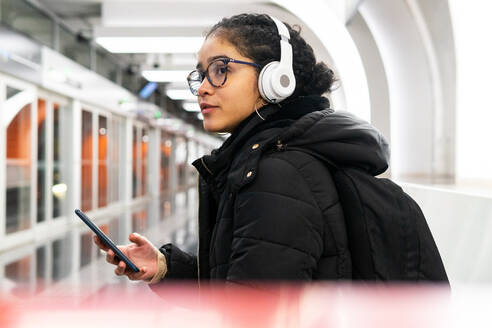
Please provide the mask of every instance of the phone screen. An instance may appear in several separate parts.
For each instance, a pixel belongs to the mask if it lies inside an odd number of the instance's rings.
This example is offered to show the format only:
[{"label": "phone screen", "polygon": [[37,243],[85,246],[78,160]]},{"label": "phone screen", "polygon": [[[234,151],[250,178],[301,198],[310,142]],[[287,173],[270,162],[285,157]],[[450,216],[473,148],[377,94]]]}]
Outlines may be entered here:
[{"label": "phone screen", "polygon": [[125,263],[131,270],[135,272],[139,272],[139,270],[135,264],[117,248],[115,244],[110,239],[79,209],[75,209],[75,214],[80,217],[98,237],[102,241],[109,247],[111,248],[118,258],[125,262]]}]

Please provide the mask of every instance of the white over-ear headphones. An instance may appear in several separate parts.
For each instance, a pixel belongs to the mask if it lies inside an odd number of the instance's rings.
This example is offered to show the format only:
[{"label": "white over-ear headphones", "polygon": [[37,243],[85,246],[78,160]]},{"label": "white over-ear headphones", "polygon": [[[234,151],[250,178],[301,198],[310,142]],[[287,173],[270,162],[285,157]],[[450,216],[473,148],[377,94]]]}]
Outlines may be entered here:
[{"label": "white over-ear headphones", "polygon": [[293,53],[291,44],[289,43],[290,35],[286,26],[279,20],[271,16],[269,17],[275,22],[280,38],[280,48],[281,52],[280,61],[273,61],[264,66],[259,75],[258,84],[259,92],[263,99],[270,103],[278,103],[287,98],[294,92],[296,84],[293,68]]}]

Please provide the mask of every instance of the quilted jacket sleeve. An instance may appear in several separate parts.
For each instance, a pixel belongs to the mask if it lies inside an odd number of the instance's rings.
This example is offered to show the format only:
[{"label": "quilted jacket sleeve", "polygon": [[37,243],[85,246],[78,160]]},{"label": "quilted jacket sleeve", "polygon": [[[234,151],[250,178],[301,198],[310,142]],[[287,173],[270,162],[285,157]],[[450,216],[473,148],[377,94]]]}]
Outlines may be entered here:
[{"label": "quilted jacket sleeve", "polygon": [[237,282],[248,280],[311,280],[318,261],[323,251],[323,220],[322,213],[313,196],[312,187],[308,180],[314,178],[307,172],[290,161],[288,157],[272,155],[260,161],[254,181],[249,184],[239,191],[235,204],[232,249],[227,280]]}]

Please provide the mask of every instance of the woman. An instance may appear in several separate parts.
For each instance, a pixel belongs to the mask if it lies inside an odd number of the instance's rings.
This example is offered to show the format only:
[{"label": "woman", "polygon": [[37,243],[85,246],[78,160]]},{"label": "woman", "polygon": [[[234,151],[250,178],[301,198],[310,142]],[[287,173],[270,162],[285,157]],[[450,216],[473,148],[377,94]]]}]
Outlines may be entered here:
[{"label": "woman", "polygon": [[[323,163],[303,150],[345,165],[356,166],[374,174],[386,171],[389,156],[388,145],[380,134],[368,124],[348,114],[336,113],[329,108],[329,100],[320,96],[331,89],[335,75],[325,64],[316,62],[312,49],[297,31],[288,26],[288,36],[280,30],[284,28],[267,15],[243,14],[223,19],[210,30],[198,54],[197,70],[189,74],[190,90],[197,95],[204,119],[204,128],[210,132],[231,132],[230,136],[219,149],[193,163],[200,173],[199,242],[198,256],[191,256],[169,243],[157,249],[146,238],[135,233],[130,235],[131,245],[121,246],[121,250],[142,270],[138,273],[132,273],[123,262],[115,260],[114,253],[94,238],[100,248],[107,251],[107,261],[118,266],[114,273],[153,283],[172,279],[207,280],[222,280],[239,283],[269,280],[351,279],[351,269],[345,228],[342,211],[331,175]],[[268,80],[257,81],[267,74],[262,69],[271,62],[280,60],[279,91],[269,90]]]}]

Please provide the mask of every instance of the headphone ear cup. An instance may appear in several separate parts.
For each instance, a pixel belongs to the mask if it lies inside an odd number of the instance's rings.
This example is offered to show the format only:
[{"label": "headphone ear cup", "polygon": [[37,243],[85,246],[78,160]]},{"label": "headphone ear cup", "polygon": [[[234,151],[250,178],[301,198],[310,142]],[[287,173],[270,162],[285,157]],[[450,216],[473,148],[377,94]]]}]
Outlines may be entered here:
[{"label": "headphone ear cup", "polygon": [[260,94],[267,102],[272,103],[276,103],[282,100],[277,99],[277,95],[274,90],[273,81],[273,76],[276,69],[280,63],[277,61],[273,61],[264,66],[260,73],[258,80],[258,87]]}]

